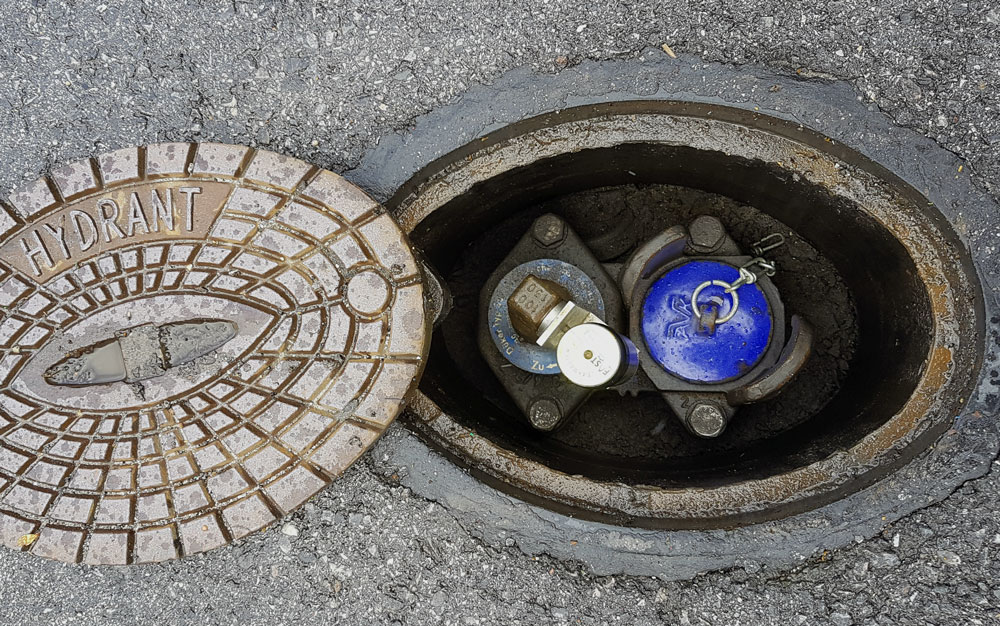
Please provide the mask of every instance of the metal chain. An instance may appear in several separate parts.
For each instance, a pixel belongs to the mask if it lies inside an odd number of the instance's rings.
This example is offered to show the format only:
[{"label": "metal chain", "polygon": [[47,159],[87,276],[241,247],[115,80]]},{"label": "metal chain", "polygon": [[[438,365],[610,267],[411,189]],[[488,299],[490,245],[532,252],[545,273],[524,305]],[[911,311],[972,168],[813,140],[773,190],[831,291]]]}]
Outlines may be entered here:
[{"label": "metal chain", "polygon": [[[758,257],[753,259],[739,268],[739,278],[735,281],[726,289],[726,293],[731,293],[743,285],[752,284],[759,279],[761,274],[770,277],[776,273],[776,264],[761,257]],[[751,269],[756,266],[761,269],[759,274]]]},{"label": "metal chain", "polygon": [[[691,303],[692,309],[699,320],[699,328],[706,327],[713,331],[715,326],[726,322],[735,315],[739,305],[736,289],[744,285],[754,284],[762,276],[772,277],[777,272],[777,266],[775,262],[764,258],[762,254],[779,247],[785,243],[784,237],[779,233],[772,233],[751,245],[751,250],[755,257],[739,268],[739,277],[732,284],[719,280],[706,281],[697,287],[692,294]],[[732,300],[732,306],[725,316],[718,317],[719,306],[702,308],[698,306],[697,299],[702,290],[711,285],[722,287]],[[706,323],[705,317],[709,318]]]},{"label": "metal chain", "polygon": [[[751,245],[751,251],[756,257],[739,268],[739,277],[725,292],[730,293],[744,285],[755,283],[762,275],[770,277],[776,273],[777,267],[775,262],[764,258],[762,255],[785,244],[785,238],[779,233],[772,233]],[[759,272],[752,271],[754,267],[759,268]]]},{"label": "metal chain", "polygon": [[772,233],[751,245],[751,251],[755,257],[761,257],[767,252],[782,246],[785,242],[784,236],[779,233]]}]

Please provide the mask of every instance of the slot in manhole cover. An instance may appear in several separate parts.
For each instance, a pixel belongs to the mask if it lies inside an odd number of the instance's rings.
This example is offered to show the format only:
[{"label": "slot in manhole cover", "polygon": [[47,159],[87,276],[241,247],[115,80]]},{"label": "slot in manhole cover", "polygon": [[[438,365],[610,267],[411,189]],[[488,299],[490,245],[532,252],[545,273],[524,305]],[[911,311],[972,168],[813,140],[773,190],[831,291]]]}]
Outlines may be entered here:
[{"label": "slot in manhole cover", "polygon": [[0,218],[0,304],[0,537],[6,545],[58,560],[108,564],[166,560],[210,549],[255,531],[291,511],[343,472],[393,422],[423,365],[428,342],[420,270],[401,231],[370,197],[337,175],[273,153],[220,144],[169,143],[122,150],[60,168],[11,195],[11,206]]}]

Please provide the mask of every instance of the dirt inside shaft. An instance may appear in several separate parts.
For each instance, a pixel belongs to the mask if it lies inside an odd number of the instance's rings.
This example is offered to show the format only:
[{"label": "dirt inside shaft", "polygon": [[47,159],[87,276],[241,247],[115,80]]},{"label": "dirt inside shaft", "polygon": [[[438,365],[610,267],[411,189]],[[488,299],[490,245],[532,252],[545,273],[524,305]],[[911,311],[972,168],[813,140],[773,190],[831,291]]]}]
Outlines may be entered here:
[{"label": "dirt inside shaft", "polygon": [[[530,455],[546,462],[546,449],[552,449],[552,461],[567,457],[592,458],[605,468],[621,467],[620,480],[663,484],[657,470],[667,467],[685,474],[716,473],[747,455],[765,454],[768,441],[808,421],[836,394],[847,373],[854,352],[858,333],[855,306],[848,289],[831,262],[798,234],[760,210],[722,196],[671,185],[628,185],[575,193],[529,207],[484,232],[463,248],[446,278],[455,298],[455,307],[440,330],[448,358],[455,362],[457,375],[497,410],[480,414],[474,427],[481,435],[506,441],[527,440]],[[781,294],[787,318],[796,313],[809,322],[815,331],[813,352],[801,374],[773,400],[741,407],[721,437],[709,440],[697,438],[687,432],[659,395],[647,392],[634,397],[606,391],[596,393],[562,428],[549,435],[537,434],[526,428],[477,350],[475,338],[479,291],[483,283],[536,217],[549,211],[563,216],[589,244],[602,262],[621,262],[638,243],[675,224],[686,224],[700,214],[718,217],[747,254],[751,244],[772,233],[782,233],[786,244],[766,255],[777,263],[778,271],[772,279]],[[564,469],[589,474],[585,465]]]}]

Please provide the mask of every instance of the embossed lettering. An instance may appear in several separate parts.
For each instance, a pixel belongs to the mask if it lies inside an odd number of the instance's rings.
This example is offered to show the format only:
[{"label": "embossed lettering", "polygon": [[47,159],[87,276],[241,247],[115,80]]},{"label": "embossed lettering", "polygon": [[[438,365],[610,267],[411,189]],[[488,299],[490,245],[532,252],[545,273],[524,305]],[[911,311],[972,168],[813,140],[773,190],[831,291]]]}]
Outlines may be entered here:
[{"label": "embossed lettering", "polygon": [[[79,245],[80,251],[85,251],[92,247],[97,241],[97,229],[94,219],[88,214],[78,210],[71,210],[69,216],[76,230],[77,235],[79,239]],[[89,229],[88,234],[84,234],[84,225]]]},{"label": "embossed lettering", "polygon": [[138,192],[133,192],[130,196],[130,205],[129,220],[126,226],[126,230],[127,236],[132,237],[135,233],[135,229],[136,225],[141,226],[144,233],[149,233],[149,225],[138,196]]},{"label": "embossed lettering", "polygon": [[200,194],[202,190],[201,187],[182,187],[178,190],[187,196],[186,217],[185,229],[189,231],[193,230],[194,197],[195,194]]},{"label": "embossed lettering", "polygon": [[66,260],[70,260],[70,253],[65,240],[65,230],[63,226],[56,226],[46,223],[42,225],[56,241],[58,244]]},{"label": "embossed lettering", "polygon": [[23,237],[19,240],[22,250],[36,275],[41,275],[42,272],[35,258],[38,254],[43,256],[49,268],[53,267],[54,263],[37,230],[33,230],[29,236],[33,236],[35,241],[34,246],[29,246],[27,240]]},{"label": "embossed lettering", "polygon": [[125,232],[130,237],[135,234],[135,229],[136,225],[142,226],[142,232],[149,234],[149,222],[146,221],[146,215],[142,209],[142,204],[139,200],[139,194],[133,191],[128,200],[128,224],[125,225]]},{"label": "embossed lettering", "polygon": [[17,259],[17,268],[27,276],[44,277],[50,272],[61,271],[64,263],[73,263],[91,255],[147,240],[207,233],[213,221],[206,214],[218,212],[224,205],[233,187],[216,181],[158,181],[153,183],[116,190],[109,189],[101,195],[80,198],[27,227],[17,235],[11,236],[1,251]]},{"label": "embossed lettering", "polygon": [[152,231],[159,232],[160,220],[162,219],[167,231],[172,231],[174,228],[174,208],[173,195],[169,188],[166,192],[166,202],[165,206],[156,189],[152,189],[150,193],[151,197],[151,205],[153,210],[152,221]]},{"label": "embossed lettering", "polygon": [[[117,233],[118,237],[124,239],[126,235],[116,223],[120,216],[120,209],[118,205],[115,201],[108,199],[98,201],[97,206],[100,222],[101,231],[105,242],[108,243],[111,241],[110,232],[112,228]],[[114,211],[113,215],[108,215],[106,210],[110,207]]]}]

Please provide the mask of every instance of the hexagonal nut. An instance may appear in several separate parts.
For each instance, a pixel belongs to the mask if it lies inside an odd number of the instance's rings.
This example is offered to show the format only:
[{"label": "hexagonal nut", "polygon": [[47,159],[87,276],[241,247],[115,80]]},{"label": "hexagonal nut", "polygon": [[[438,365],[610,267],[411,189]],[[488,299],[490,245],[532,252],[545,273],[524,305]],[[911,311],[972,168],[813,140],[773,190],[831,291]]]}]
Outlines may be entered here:
[{"label": "hexagonal nut", "polygon": [[542,245],[547,247],[556,245],[565,239],[567,230],[565,222],[557,216],[552,214],[547,214],[538,218],[534,223],[532,229],[532,234],[535,241]]},{"label": "hexagonal nut", "polygon": [[689,412],[687,418],[688,425],[696,435],[707,438],[711,438],[716,437],[722,433],[728,423],[724,412],[720,407],[713,403],[703,402],[698,402]]},{"label": "hexagonal nut", "polygon": [[539,398],[530,404],[529,415],[528,413],[529,420],[534,428],[545,431],[550,431],[559,423],[562,418],[561,411],[558,404],[552,398]]},{"label": "hexagonal nut", "polygon": [[509,318],[514,329],[525,339],[529,341],[535,341],[539,335],[539,328],[546,315],[559,304],[570,299],[570,294],[564,287],[550,280],[539,278],[533,275],[527,275],[507,300]]},{"label": "hexagonal nut", "polygon": [[722,223],[716,218],[711,216],[703,215],[694,219],[688,226],[689,236],[688,242],[690,246],[699,252],[705,253],[713,251],[721,245],[726,235],[725,229]]}]

